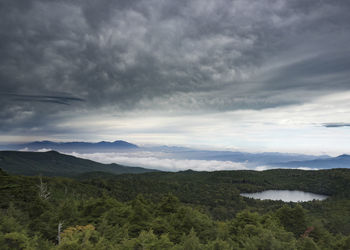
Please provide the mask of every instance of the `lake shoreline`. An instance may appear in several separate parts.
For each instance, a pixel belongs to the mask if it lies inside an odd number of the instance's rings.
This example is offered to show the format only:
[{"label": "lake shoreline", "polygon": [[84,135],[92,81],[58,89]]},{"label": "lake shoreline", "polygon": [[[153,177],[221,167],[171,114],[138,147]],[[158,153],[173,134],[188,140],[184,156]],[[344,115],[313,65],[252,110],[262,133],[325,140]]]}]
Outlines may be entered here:
[{"label": "lake shoreline", "polygon": [[250,198],[262,200],[270,200],[288,202],[306,202],[314,200],[324,200],[328,198],[330,196],[307,192],[296,190],[264,190],[266,191],[251,193],[241,193],[240,195],[247,198]]}]

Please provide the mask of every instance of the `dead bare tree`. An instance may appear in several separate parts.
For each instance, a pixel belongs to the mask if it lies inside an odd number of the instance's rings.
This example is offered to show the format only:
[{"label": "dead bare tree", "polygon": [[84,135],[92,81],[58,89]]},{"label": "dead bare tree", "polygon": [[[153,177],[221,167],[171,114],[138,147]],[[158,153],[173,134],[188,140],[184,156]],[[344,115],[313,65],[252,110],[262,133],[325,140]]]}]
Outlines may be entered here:
[{"label": "dead bare tree", "polygon": [[63,222],[59,222],[58,225],[58,230],[57,241],[59,246],[61,239],[60,233],[61,235],[61,231],[63,224]]},{"label": "dead bare tree", "polygon": [[47,184],[42,181],[42,176],[40,175],[39,177],[40,183],[41,184],[37,185],[39,189],[39,197],[42,199],[47,200],[50,196],[50,192],[48,190]]}]

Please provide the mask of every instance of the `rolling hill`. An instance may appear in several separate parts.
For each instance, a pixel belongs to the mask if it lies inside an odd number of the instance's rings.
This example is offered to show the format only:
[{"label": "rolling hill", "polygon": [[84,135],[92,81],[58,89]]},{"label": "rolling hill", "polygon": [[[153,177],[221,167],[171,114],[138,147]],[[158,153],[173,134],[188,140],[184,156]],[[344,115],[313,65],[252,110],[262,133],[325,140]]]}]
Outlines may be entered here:
[{"label": "rolling hill", "polygon": [[158,170],[124,166],[117,164],[104,164],[59,153],[55,151],[41,152],[31,152],[9,151],[0,151],[0,168],[11,174],[32,175],[36,175],[41,174],[45,176],[74,176],[80,174],[91,172],[106,172],[115,174],[134,173],[141,173],[158,171]]}]

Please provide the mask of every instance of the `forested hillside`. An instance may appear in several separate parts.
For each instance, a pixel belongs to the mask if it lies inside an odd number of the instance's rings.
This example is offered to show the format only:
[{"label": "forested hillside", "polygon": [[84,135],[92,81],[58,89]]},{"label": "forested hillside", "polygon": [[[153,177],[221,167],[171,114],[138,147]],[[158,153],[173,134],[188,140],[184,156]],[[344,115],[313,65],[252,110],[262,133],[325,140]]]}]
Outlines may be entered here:
[{"label": "forested hillside", "polygon": [[9,173],[25,175],[37,175],[41,174],[47,176],[66,176],[70,177],[79,174],[88,173],[94,171],[102,171],[108,173],[118,174],[131,173],[142,173],[158,171],[153,169],[147,169],[139,167],[130,167],[112,163],[113,164],[105,164],[60,153],[55,151],[41,152],[32,152],[10,151],[0,151],[0,168],[1,168]]},{"label": "forested hillside", "polygon": [[277,169],[259,172],[255,171],[229,171],[203,172],[187,171],[175,173],[148,173],[140,175],[127,175],[96,178],[90,177],[82,182],[107,190],[109,194],[121,201],[133,200],[139,193],[151,200],[159,201],[164,195],[171,193],[178,197],[180,201],[202,210],[211,215],[214,219],[221,220],[232,219],[239,212],[245,209],[249,209],[260,213],[264,213],[278,209],[285,203],[280,201],[263,201],[245,198],[238,195],[243,192],[253,192],[271,189],[294,190],[301,190],[331,196],[326,200],[303,203],[304,207],[312,211],[312,216],[316,215],[328,229],[334,232],[341,232],[347,235],[350,234],[350,195],[350,169],[338,169],[315,171],[309,171],[285,169]]},{"label": "forested hillside", "polygon": [[[0,221],[0,249],[349,249],[350,245],[349,211],[350,203],[348,193],[350,171],[344,169],[320,171],[276,170],[260,172],[246,171],[200,172],[187,171],[178,173],[150,173],[138,175],[126,175],[116,176],[98,173],[81,176],[77,179],[57,177],[35,177],[13,176],[0,171],[1,214]],[[326,201],[315,201],[297,204],[247,199],[239,196],[239,191],[255,191],[270,188],[300,189],[331,195]],[[58,245],[58,227],[61,231]]]}]

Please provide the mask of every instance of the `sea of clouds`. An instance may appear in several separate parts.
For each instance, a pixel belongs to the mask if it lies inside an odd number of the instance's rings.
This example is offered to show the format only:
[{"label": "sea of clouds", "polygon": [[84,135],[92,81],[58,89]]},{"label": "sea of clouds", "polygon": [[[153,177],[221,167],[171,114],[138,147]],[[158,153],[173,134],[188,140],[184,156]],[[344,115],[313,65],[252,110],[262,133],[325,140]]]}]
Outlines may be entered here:
[{"label": "sea of clouds", "polygon": [[227,161],[205,160],[174,159],[170,158],[166,158],[165,154],[161,152],[148,152],[125,152],[91,153],[80,153],[74,152],[70,154],[80,158],[89,159],[97,162],[106,163],[117,163],[122,165],[131,166],[135,166],[147,168],[152,168],[161,170],[166,171],[181,171],[190,169],[197,171],[206,171],[229,170],[239,170],[248,169],[245,163]]},{"label": "sea of clouds", "polygon": [[[253,166],[248,164],[248,162],[221,161],[217,160],[185,159],[173,158],[172,153],[151,151],[125,151],[123,152],[101,152],[89,153],[67,152],[61,152],[61,153],[106,164],[114,163],[127,166],[148,168],[149,169],[157,169],[163,171],[169,171],[174,172],[188,170],[190,169],[196,171],[210,171],[233,170],[248,170],[263,171],[279,167],[266,165]],[[309,170],[320,170],[317,168],[311,168],[303,166],[290,169]],[[49,148],[43,148],[35,151],[37,152],[45,152],[53,150]],[[19,151],[29,151],[28,148],[24,148]]]}]

